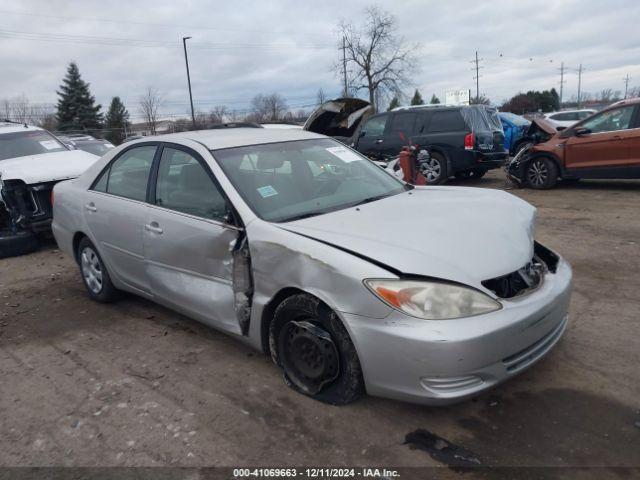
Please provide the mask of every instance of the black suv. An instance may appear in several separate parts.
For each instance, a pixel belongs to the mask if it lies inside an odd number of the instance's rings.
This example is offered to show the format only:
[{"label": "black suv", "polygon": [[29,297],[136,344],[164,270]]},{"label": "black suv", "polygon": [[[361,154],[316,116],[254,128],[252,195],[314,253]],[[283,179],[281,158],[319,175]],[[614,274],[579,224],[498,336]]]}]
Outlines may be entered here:
[{"label": "black suv", "polygon": [[430,175],[426,178],[428,183],[435,184],[445,182],[451,175],[460,178],[478,178],[483,176],[488,170],[501,167],[508,158],[508,153],[505,149],[502,127],[495,109],[480,105],[471,106],[428,106],[406,107],[370,116],[363,124],[355,137],[353,145],[355,149],[371,158],[380,159],[398,155],[404,145],[418,145],[427,147],[431,153]]}]

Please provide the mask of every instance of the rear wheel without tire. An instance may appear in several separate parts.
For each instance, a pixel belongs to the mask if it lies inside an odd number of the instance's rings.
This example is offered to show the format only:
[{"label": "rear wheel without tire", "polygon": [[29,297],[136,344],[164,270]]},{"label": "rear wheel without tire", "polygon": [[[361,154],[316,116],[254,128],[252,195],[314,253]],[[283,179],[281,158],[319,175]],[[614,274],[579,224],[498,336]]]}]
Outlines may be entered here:
[{"label": "rear wheel without tire", "polygon": [[79,242],[77,256],[84,284],[91,298],[96,301],[103,303],[108,303],[114,301],[117,297],[118,292],[111,282],[109,274],[101,258],[92,242],[86,236]]},{"label": "rear wheel without tire", "polygon": [[289,386],[297,391],[323,402],[336,405],[346,404],[355,400],[364,393],[364,383],[357,353],[348,333],[335,313],[315,297],[303,293],[285,299],[277,308],[269,330],[269,342],[272,357],[275,363],[283,369],[285,381]]},{"label": "rear wheel without tire", "polygon": [[555,163],[551,159],[544,157],[539,157],[533,159],[526,164],[525,169],[525,179],[528,186],[535,189],[549,189],[556,186],[558,178],[558,169]]},{"label": "rear wheel without tire", "polygon": [[445,157],[438,153],[432,153],[429,159],[420,164],[420,172],[425,178],[427,184],[431,185],[435,185],[443,183],[448,179],[447,163]]}]

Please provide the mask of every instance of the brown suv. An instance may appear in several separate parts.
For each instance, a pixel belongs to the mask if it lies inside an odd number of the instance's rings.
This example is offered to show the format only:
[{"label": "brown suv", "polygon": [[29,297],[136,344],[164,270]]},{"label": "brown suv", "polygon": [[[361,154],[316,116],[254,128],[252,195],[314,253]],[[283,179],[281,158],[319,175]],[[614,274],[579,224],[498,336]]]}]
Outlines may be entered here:
[{"label": "brown suv", "polygon": [[640,97],[618,102],[562,131],[558,131],[546,120],[535,120],[530,131],[532,145],[518,166],[520,178],[527,186],[538,189],[549,189],[555,186],[559,178],[573,180],[582,178],[599,179],[640,179]]}]

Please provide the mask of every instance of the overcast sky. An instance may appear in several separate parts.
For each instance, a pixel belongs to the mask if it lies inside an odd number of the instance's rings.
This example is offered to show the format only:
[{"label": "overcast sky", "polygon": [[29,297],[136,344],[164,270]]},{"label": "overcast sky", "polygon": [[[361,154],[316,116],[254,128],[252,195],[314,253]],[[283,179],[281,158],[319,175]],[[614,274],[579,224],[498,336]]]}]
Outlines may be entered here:
[{"label": "overcast sky", "polygon": [[333,73],[332,64],[339,59],[337,23],[342,19],[357,23],[365,7],[374,4],[395,15],[401,36],[411,43],[419,42],[418,68],[412,82],[428,99],[433,92],[442,99],[447,89],[475,88],[471,61],[477,49],[482,60],[480,92],[497,104],[522,90],[559,88],[561,61],[567,66],[564,99],[577,93],[577,65],[584,64],[582,91],[594,93],[607,88],[623,91],[625,74],[631,77],[630,87],[640,85],[640,2],[636,0],[522,0],[514,1],[414,0],[369,2],[326,0],[313,2],[294,0],[215,2],[203,0],[106,1],[98,0],[0,0],[0,99],[24,94],[33,102],[54,103],[57,98],[55,93],[70,60],[76,61],[97,100],[105,106],[113,96],[121,96],[134,118],[138,113],[138,99],[148,86],[158,88],[164,100],[163,113],[187,113],[188,97],[181,36],[193,36],[188,42],[195,109],[208,110],[215,105],[226,105],[232,109],[247,109],[249,99],[255,94],[277,92],[284,96],[292,110],[313,104],[319,87],[329,96],[340,94],[340,79]]}]

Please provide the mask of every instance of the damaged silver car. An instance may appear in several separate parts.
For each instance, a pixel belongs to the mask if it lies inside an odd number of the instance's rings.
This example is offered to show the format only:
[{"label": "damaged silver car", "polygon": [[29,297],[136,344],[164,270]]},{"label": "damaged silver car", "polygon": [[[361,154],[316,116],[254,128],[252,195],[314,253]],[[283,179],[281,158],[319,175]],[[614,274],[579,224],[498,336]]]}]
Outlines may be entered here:
[{"label": "damaged silver car", "polygon": [[420,403],[441,404],[467,398],[517,374],[543,357],[558,342],[566,327],[572,275],[566,260],[534,240],[535,208],[523,201],[502,191],[452,187],[412,187],[391,176],[363,156],[331,138],[301,130],[237,129],[187,132],[149,138],[115,148],[78,179],[55,185],[53,230],[60,248],[77,260],[89,296],[102,303],[116,299],[119,291],[128,291],[157,302],[232,335],[271,356],[283,372],[286,383],[299,392],[332,404],[346,404],[364,393]]}]

